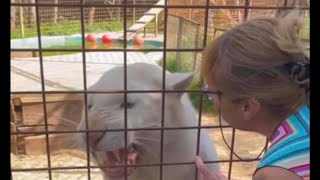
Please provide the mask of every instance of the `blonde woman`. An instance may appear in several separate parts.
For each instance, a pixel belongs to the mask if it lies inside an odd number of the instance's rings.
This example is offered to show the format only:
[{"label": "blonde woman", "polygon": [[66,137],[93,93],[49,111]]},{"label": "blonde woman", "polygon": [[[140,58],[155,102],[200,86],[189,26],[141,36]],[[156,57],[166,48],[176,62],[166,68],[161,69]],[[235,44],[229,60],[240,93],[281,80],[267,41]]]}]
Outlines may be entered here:
[{"label": "blonde woman", "polygon": [[[253,176],[253,180],[309,180],[309,171],[310,137],[309,132],[310,126],[309,97],[309,59],[300,43],[298,33],[302,23],[296,11],[285,16],[260,18],[247,21],[233,28],[216,39],[206,47],[202,64],[201,75],[204,81],[208,86],[208,94],[213,100],[215,105],[221,112],[220,116],[233,127],[241,130],[257,132],[268,137],[271,145],[259,164]],[[200,180],[225,180],[227,179],[222,173],[210,172],[200,158],[196,157],[196,164],[200,173]],[[218,90],[218,94],[210,93]]]}]

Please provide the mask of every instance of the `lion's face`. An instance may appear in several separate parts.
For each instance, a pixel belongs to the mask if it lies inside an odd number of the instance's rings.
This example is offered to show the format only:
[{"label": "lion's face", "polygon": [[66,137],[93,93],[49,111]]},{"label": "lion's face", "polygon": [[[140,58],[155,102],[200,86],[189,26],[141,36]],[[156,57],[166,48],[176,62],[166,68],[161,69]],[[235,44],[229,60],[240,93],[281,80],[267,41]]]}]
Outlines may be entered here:
[{"label": "lion's face", "polygon": [[[165,126],[170,126],[174,119],[174,106],[178,104],[182,93],[173,93],[165,95],[164,117],[162,117],[162,92],[155,93],[149,92],[147,93],[127,93],[126,101],[123,93],[103,94],[88,94],[87,101],[88,129],[93,130],[110,130],[113,132],[92,132],[88,134],[90,151],[97,163],[102,166],[109,166],[124,165],[125,159],[128,165],[133,165],[144,162],[151,159],[155,161],[150,163],[159,163],[160,151],[160,130],[145,130],[127,131],[127,147],[125,147],[125,131],[117,131],[125,128],[125,114],[127,122],[126,127],[130,129],[149,128],[160,128],[163,118]],[[140,63],[127,66],[127,90],[162,90],[162,69],[154,65]],[[124,90],[124,81],[123,77],[124,73],[122,67],[117,67],[105,73],[99,81],[88,90]],[[167,73],[166,89],[177,90],[185,89],[191,82],[192,78],[192,74],[175,74]],[[119,177],[124,176],[125,170],[121,167],[116,168],[100,168],[106,177]],[[86,130],[85,113],[82,113],[82,118],[77,130]],[[86,137],[85,133],[77,135],[78,142],[85,148]],[[133,174],[134,170],[133,166],[127,169],[127,175]]]}]

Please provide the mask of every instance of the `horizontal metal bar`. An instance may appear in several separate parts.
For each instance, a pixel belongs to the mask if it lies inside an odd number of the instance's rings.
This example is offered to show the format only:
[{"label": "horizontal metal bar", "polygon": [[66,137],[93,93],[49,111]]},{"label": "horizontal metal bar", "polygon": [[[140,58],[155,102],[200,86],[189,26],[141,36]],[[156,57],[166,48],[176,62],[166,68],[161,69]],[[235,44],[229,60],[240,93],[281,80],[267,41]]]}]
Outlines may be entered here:
[{"label": "horizontal metal bar", "polygon": [[221,92],[217,91],[206,91],[202,90],[198,89],[200,90],[115,90],[103,91],[99,91],[85,90],[87,91],[82,90],[64,91],[12,91],[11,94],[53,94],[79,94],[88,93],[105,94],[124,93],[164,93],[162,92],[169,93],[205,93],[218,94]]},{"label": "horizontal metal bar", "polygon": [[[192,162],[180,162],[178,163],[160,163],[148,164],[134,165],[130,165],[106,166],[81,166],[63,167],[51,167],[50,169],[52,170],[61,170],[80,169],[87,169],[88,167],[91,168],[102,168],[121,167],[142,167],[159,166],[163,166],[182,165],[193,165],[196,163]],[[237,162],[251,162],[258,161],[261,159],[259,158],[257,159],[256,159],[232,160],[233,161],[227,160],[209,161],[204,161],[204,163],[209,164],[214,163],[218,163]],[[41,171],[50,170],[48,169],[50,168],[11,168],[12,172],[17,172],[36,171]]]},{"label": "horizontal metal bar", "polygon": [[217,125],[215,126],[199,126],[181,127],[171,127],[147,128],[126,128],[128,129],[123,128],[117,129],[91,130],[79,130],[61,131],[30,131],[16,132],[12,132],[10,133],[11,135],[32,134],[38,135],[43,134],[66,134],[77,133],[96,132],[109,132],[128,131],[151,131],[170,130],[183,130],[202,129],[211,129],[226,128],[230,128],[232,127],[228,125],[222,126]]},{"label": "horizontal metal bar", "polygon": [[161,49],[86,49],[82,50],[81,48],[75,49],[77,48],[71,49],[72,48],[68,49],[48,48],[44,48],[40,49],[32,48],[19,48],[14,49],[11,49],[9,50],[19,52],[30,51],[34,51],[39,52],[37,51],[48,52],[83,52],[81,51],[90,52],[115,52],[113,51],[122,52],[142,52],[146,51],[157,52],[161,52],[165,51],[170,52],[183,51],[190,52],[197,51],[201,51],[204,49],[202,48],[184,48],[178,49],[180,48]]},{"label": "horizontal metal bar", "polygon": [[[137,8],[184,8],[203,9],[207,7],[206,5],[164,5],[144,4],[122,4],[124,5],[116,4],[107,4],[109,5],[101,4],[87,3],[83,4],[79,3],[67,3],[63,4],[63,3],[58,4],[50,3],[11,3],[11,6],[29,6],[58,7],[110,7],[120,7],[125,8],[123,7],[132,8],[134,7]],[[209,5],[208,7],[211,9],[245,9],[243,8],[252,9],[293,9],[297,8],[293,6],[287,7],[282,7],[284,6],[279,7],[275,6],[255,6],[235,5]],[[306,10],[311,8],[307,6],[308,7],[301,7],[300,9]]]}]

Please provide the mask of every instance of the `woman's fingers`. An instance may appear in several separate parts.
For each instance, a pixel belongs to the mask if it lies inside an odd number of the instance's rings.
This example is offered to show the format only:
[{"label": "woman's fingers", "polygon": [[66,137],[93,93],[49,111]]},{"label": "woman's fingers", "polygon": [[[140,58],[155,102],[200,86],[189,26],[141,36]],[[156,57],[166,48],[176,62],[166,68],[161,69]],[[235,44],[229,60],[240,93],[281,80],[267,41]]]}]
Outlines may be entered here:
[{"label": "woman's fingers", "polygon": [[211,173],[208,167],[203,163],[202,159],[198,156],[196,156],[195,161],[197,167],[199,172],[204,176],[202,177],[207,177],[211,176]]},{"label": "woman's fingers", "polygon": [[200,178],[201,177],[203,178],[200,180],[228,180],[228,178],[218,172],[211,172],[209,168],[203,163],[202,159],[198,156],[196,156],[195,161],[197,168],[200,174]]}]

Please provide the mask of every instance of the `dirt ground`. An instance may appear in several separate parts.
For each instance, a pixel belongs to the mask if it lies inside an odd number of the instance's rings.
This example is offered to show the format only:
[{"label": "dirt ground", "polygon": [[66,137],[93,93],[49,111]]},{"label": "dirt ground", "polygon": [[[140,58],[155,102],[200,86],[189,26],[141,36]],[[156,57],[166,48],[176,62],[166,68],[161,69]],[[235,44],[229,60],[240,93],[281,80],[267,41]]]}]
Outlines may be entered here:
[{"label": "dirt ground", "polygon": [[[263,148],[267,140],[262,136],[258,134],[249,132],[236,131],[235,145],[234,148],[236,153],[242,158],[256,158]],[[51,163],[52,167],[84,166],[88,165],[83,154],[77,151],[63,150],[52,154],[51,155]],[[47,158],[46,154],[40,155],[20,155],[18,156],[11,154],[11,164],[12,168],[47,168]],[[252,180],[252,175],[257,165],[257,162],[232,162],[231,179],[234,180]],[[86,180],[88,175],[87,169],[73,169],[71,170],[52,170],[52,180]],[[222,139],[220,129],[209,129],[211,139],[215,142],[217,149],[218,156],[220,160],[230,160],[230,151],[227,147]],[[48,179],[48,171],[35,171],[31,172],[12,172],[13,180],[44,180]],[[217,117],[210,115],[203,115],[202,120],[202,125],[218,125]],[[90,170],[91,174],[91,180],[102,180],[99,170],[96,168]],[[223,131],[226,139],[229,145],[231,144],[232,130],[231,128],[225,128]],[[228,175],[230,163],[220,163],[221,171],[226,175]],[[233,159],[237,159],[235,156]]]}]

